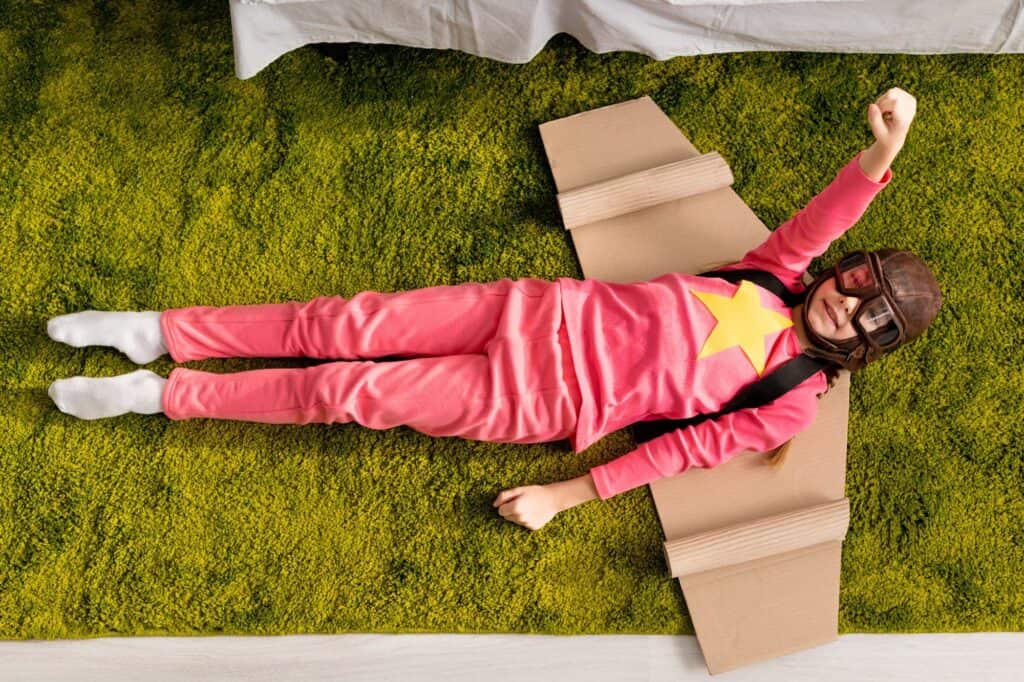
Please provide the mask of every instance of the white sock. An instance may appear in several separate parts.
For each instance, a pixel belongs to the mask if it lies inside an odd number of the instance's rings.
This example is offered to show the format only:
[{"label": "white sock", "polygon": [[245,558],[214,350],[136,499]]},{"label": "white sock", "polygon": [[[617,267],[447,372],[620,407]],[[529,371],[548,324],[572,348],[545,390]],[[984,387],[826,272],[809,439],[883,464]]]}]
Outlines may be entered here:
[{"label": "white sock", "polygon": [[79,376],[53,381],[47,393],[62,412],[84,419],[96,419],[115,416],[129,412],[144,414],[162,413],[162,393],[168,380],[148,370],[137,370],[131,373],[109,378],[95,378]]},{"label": "white sock", "polygon": [[54,317],[47,322],[47,333],[53,340],[77,347],[96,345],[113,346],[125,353],[135,364],[146,364],[168,352],[160,325],[160,311],[125,312],[88,310]]}]

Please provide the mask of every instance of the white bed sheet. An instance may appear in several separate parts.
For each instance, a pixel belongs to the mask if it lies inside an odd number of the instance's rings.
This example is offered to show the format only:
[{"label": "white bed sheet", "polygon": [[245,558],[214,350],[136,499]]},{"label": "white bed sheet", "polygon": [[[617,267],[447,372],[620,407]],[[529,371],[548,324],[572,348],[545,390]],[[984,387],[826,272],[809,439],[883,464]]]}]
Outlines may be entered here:
[{"label": "white bed sheet", "polygon": [[253,76],[283,54],[309,43],[383,43],[427,48],[460,50],[475,55],[512,63],[529,62],[556,33],[569,33],[593,52],[626,51],[641,53],[660,60],[682,55],[748,51],[876,52],[922,54],[967,53],[1024,53],[1024,0],[736,0],[707,4],[694,0],[230,0],[236,75],[244,80]]}]

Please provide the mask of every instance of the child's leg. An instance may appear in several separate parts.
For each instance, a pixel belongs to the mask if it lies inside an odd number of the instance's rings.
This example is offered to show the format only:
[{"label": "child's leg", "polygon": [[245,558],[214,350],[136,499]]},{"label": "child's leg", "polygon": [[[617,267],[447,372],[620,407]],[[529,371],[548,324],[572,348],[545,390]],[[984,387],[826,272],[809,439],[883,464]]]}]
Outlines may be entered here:
[{"label": "child's leg", "polygon": [[575,427],[580,398],[563,329],[555,334],[518,344],[504,339],[492,345],[489,354],[468,354],[387,362],[332,362],[299,369],[264,369],[228,374],[218,374],[181,368],[173,369],[163,394],[163,408],[168,417],[175,420],[200,417],[290,424],[355,422],[378,430],[403,425],[433,436],[452,436],[496,442],[543,442],[570,437]]},{"label": "child's leg", "polygon": [[330,359],[376,358],[395,355],[405,357],[481,354],[490,340],[500,334],[506,309],[538,309],[540,315],[550,316],[561,303],[557,282],[528,278],[513,280],[507,278],[493,282],[438,286],[391,293],[361,292],[348,299],[337,296],[322,296],[310,301],[216,307],[202,306],[165,310],[160,319],[166,346],[175,362],[217,357],[304,357]]}]

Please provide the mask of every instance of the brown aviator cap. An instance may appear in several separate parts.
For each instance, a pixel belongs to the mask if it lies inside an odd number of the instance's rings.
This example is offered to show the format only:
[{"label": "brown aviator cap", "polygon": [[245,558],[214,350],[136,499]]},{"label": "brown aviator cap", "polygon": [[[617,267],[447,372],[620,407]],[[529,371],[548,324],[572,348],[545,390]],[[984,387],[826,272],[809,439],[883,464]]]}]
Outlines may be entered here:
[{"label": "brown aviator cap", "polygon": [[[918,338],[937,315],[942,302],[942,296],[935,276],[921,259],[910,251],[891,249],[883,249],[867,254],[872,269],[880,275],[881,295],[892,309],[898,328],[898,341],[881,348],[858,328],[858,336],[848,340],[834,341],[816,335],[808,323],[806,305],[803,310],[805,330],[813,347],[806,352],[810,355],[828,359],[850,370],[860,369],[883,354]],[[808,288],[805,300],[809,300],[818,286],[832,276],[839,278],[841,268],[838,264],[821,274]]]},{"label": "brown aviator cap", "polygon": [[883,249],[875,252],[880,257],[885,282],[889,284],[889,289],[906,322],[904,344],[918,338],[935,318],[942,303],[942,295],[936,278],[926,264],[917,256],[911,252],[892,249]]}]

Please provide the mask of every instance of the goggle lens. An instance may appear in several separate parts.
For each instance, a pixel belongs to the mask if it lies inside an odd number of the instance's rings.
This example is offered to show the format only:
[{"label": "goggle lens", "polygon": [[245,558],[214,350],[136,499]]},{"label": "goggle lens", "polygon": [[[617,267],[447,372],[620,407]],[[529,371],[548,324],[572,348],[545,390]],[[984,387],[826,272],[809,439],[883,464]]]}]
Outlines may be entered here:
[{"label": "goggle lens", "polygon": [[878,284],[870,265],[862,254],[856,253],[841,260],[837,268],[838,274],[837,288],[843,293],[860,297],[877,294],[879,290]]},{"label": "goggle lens", "polygon": [[900,336],[895,314],[884,298],[880,297],[863,303],[857,313],[857,319],[863,331],[870,335],[873,341],[879,346],[884,348],[897,342]]}]

